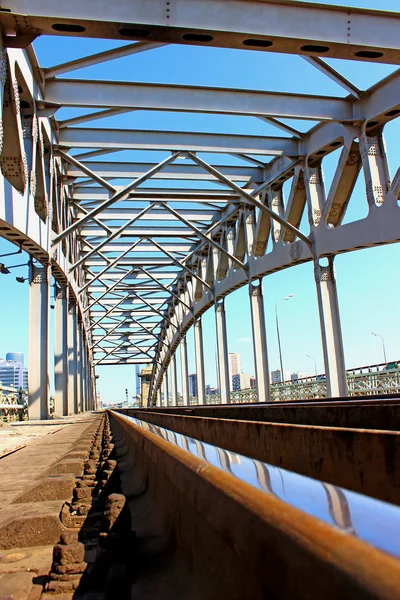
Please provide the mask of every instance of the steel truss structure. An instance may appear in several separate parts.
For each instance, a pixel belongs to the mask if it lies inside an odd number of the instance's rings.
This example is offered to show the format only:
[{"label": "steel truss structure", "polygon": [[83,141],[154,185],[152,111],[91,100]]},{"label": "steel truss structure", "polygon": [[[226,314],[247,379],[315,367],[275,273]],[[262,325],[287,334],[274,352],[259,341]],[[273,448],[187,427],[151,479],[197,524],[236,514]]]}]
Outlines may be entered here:
[{"label": "steel truss structure", "polygon": [[[239,287],[249,286],[258,399],[263,402],[270,398],[267,342],[262,294],[262,277],[311,260],[314,264],[328,395],[346,396],[346,377],[333,259],[338,253],[400,241],[400,168],[390,177],[383,135],[385,125],[400,114],[400,70],[366,90],[360,90],[325,61],[324,57],[393,64],[400,63],[400,14],[281,0],[172,0],[159,2],[130,0],[109,3],[103,13],[95,0],[70,0],[66,4],[41,0],[7,0],[0,13],[2,44],[0,74],[2,200],[0,204],[1,235],[23,246],[42,266],[31,264],[30,375],[30,414],[39,418],[47,414],[48,388],[49,269],[56,280],[56,413],[65,414],[94,407],[96,365],[153,364],[148,403],[160,402],[162,384],[168,399],[167,367],[172,379],[172,400],[177,403],[175,351],[181,349],[183,403],[189,403],[186,333],[194,325],[199,404],[206,402],[201,314],[215,306],[221,403],[229,399],[228,360],[224,298]],[[343,88],[341,97],[190,86],[63,78],[66,73],[122,57],[150,51],[171,43],[222,47],[299,55]],[[96,121],[137,110],[182,112],[253,117],[264,120],[276,129],[277,136],[246,135],[100,127]],[[45,69],[39,65],[31,44],[39,34],[130,40],[130,44]],[[368,216],[353,222],[342,224],[359,171],[363,173]],[[331,186],[324,186],[321,159],[341,148]],[[150,162],[126,159],[126,151],[155,151],[164,158]],[[62,107],[82,108],[80,116],[61,120],[56,115]],[[318,122],[303,133],[287,123],[289,119]],[[284,199],[283,184],[290,182],[290,196]],[[303,213],[308,214],[308,227],[304,227]]]}]

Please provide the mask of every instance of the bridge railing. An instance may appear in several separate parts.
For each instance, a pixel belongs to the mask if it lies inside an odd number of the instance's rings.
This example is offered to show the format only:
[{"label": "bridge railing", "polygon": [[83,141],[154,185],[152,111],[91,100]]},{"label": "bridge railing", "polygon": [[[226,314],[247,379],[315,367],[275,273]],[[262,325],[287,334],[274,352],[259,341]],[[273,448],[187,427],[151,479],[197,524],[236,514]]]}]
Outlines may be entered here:
[{"label": "bridge railing", "polygon": [[28,393],[27,391],[20,388],[18,389],[13,386],[3,386],[0,380],[0,420],[7,421],[19,421],[27,419]]},{"label": "bridge railing", "polygon": [[[400,393],[400,367],[389,369],[385,368],[387,364],[380,364],[366,367],[361,367],[347,371],[348,396],[358,396]],[[324,375],[308,377],[282,383],[271,383],[271,402],[284,401],[317,400],[327,398],[327,390],[326,379]],[[258,401],[256,388],[250,388],[231,392],[230,397],[230,403],[250,403]],[[206,404],[220,404],[220,396],[218,392],[206,396]],[[189,405],[196,405],[198,399],[194,396],[190,396]],[[178,405],[183,405],[182,398],[178,399]]]}]

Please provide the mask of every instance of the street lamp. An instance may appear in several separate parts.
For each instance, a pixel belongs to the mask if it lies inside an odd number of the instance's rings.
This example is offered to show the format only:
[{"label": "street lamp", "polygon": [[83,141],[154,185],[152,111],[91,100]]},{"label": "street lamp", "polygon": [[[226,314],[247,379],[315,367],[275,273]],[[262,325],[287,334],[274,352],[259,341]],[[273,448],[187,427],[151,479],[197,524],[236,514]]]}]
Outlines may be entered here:
[{"label": "street lamp", "polygon": [[276,324],[277,334],[279,353],[280,359],[281,379],[282,385],[284,382],[284,376],[283,365],[282,354],[280,336],[279,328],[278,309],[278,303],[282,300],[288,300],[293,297],[294,297],[294,294],[288,294],[288,295],[284,297],[277,300],[275,304]]},{"label": "street lamp", "polygon": [[371,333],[372,335],[376,337],[380,337],[382,341],[382,345],[384,357],[385,366],[387,364],[386,351],[384,339],[382,335],[378,333],[372,332]]},{"label": "street lamp", "polygon": [[306,354],[306,356],[313,359],[314,361],[315,373],[316,378],[317,376],[317,369],[316,360],[314,356],[309,354]]}]

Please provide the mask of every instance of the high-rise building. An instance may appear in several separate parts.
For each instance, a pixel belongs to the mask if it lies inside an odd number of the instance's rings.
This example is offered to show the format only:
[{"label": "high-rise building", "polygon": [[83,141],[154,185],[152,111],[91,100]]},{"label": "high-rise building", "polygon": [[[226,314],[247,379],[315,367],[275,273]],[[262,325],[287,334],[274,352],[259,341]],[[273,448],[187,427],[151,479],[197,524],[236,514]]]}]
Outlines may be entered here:
[{"label": "high-rise building", "polygon": [[8,352],[6,355],[6,361],[12,361],[23,364],[24,366],[24,354],[20,352]]},{"label": "high-rise building", "polygon": [[245,373],[240,373],[232,376],[232,391],[236,391],[248,389],[255,386],[255,378]]},{"label": "high-rise building", "polygon": [[189,395],[195,397],[197,397],[198,392],[197,381],[197,374],[189,374]]},{"label": "high-rise building", "polygon": [[280,369],[275,369],[277,370],[271,371],[271,383],[281,383],[282,380],[281,373]]},{"label": "high-rise building", "polygon": [[[0,359],[0,381],[2,385],[7,387],[12,386],[18,389],[21,388],[27,391],[28,389],[28,369],[24,367],[23,363],[12,360],[8,360]],[[8,353],[7,356],[8,356],[13,353]],[[23,360],[23,354],[22,357]]]},{"label": "high-rise building", "polygon": [[236,390],[233,386],[233,377],[237,375],[240,375],[242,369],[241,368],[241,359],[240,354],[236,353],[229,353],[229,376],[230,390]]}]

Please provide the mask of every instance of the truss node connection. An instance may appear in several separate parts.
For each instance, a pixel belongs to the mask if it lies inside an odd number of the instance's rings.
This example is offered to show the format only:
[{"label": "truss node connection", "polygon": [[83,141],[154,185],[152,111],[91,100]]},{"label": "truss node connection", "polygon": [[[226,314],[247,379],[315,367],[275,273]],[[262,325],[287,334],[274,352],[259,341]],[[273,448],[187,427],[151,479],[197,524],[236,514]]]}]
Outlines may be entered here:
[{"label": "truss node connection", "polygon": [[[21,245],[41,264],[30,262],[31,366],[37,374],[30,385],[30,417],[42,419],[48,409],[48,366],[49,288],[52,274],[56,281],[56,411],[63,415],[94,407],[97,365],[151,364],[146,405],[169,401],[168,380],[177,399],[176,351],[180,346],[185,401],[189,403],[186,334],[193,325],[199,403],[205,403],[205,382],[202,313],[214,307],[221,403],[229,401],[229,385],[225,297],[243,285],[249,288],[258,400],[267,401],[270,397],[267,342],[262,281],[266,275],[307,262],[313,263],[328,396],[348,394],[334,264],[335,254],[400,241],[400,168],[390,175],[384,140],[385,125],[400,116],[400,70],[392,73],[365,90],[343,75],[336,59],[391,65],[400,64],[400,13],[279,0],[172,0],[168,3],[125,0],[109,3],[107,14],[101,15],[96,0],[70,0],[66,3],[50,3],[43,0],[7,0],[0,13],[0,99],[1,235]],[[188,45],[290,55],[307,60],[309,72],[338,86],[335,95],[152,82],[116,81],[86,76],[86,69],[124,59],[133,75],[140,54],[148,53],[161,62],[173,43],[182,54]],[[66,36],[115,40],[124,44],[79,58],[55,62],[49,52],[45,65],[38,64],[34,48],[37,36]],[[366,217],[346,223],[346,213],[358,176],[364,179]],[[215,118],[252,124],[244,132],[215,130]],[[324,182],[322,163],[328,155],[336,163],[329,187]],[[181,115],[187,127],[156,126],[173,115]],[[137,115],[155,116],[153,128],[137,127]],[[200,132],[193,124],[201,121],[210,125]]]}]

